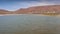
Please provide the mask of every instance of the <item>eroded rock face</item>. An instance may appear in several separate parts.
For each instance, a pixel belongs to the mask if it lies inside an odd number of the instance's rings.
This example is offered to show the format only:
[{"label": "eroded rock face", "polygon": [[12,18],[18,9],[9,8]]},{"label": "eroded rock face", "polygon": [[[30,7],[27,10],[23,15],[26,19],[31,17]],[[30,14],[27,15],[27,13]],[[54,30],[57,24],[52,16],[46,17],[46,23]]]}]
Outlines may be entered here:
[{"label": "eroded rock face", "polygon": [[51,12],[60,13],[60,5],[52,5],[48,6],[39,6],[31,7],[23,9],[24,8],[16,10],[16,13],[19,14],[19,13],[26,14],[43,14],[49,12]]},{"label": "eroded rock face", "polygon": [[26,8],[19,9],[15,11],[11,12],[13,11],[4,10],[0,10],[0,14],[44,14],[48,12],[51,13],[52,12],[53,13],[54,12],[56,14],[60,14],[60,5],[50,5],[48,6],[38,6]]}]

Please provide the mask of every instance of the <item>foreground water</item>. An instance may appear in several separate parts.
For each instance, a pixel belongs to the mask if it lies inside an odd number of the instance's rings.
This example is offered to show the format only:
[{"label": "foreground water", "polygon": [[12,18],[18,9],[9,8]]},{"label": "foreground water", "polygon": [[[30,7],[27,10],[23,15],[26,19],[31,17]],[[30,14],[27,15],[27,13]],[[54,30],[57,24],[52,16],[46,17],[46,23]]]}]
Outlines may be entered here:
[{"label": "foreground water", "polygon": [[0,16],[0,34],[60,34],[60,17],[50,16],[43,16],[29,15],[14,15],[10,16]]}]

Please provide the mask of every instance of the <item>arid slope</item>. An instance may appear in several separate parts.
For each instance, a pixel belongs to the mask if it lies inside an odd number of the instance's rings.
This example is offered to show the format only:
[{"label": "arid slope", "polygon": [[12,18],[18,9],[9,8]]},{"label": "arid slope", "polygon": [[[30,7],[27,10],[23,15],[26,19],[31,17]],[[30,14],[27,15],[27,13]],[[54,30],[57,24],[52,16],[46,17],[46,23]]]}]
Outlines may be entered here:
[{"label": "arid slope", "polygon": [[48,6],[37,6],[26,8],[22,8],[17,10],[13,12],[6,10],[0,10],[0,14],[47,14],[49,11],[49,13],[53,13],[60,14],[60,5],[50,5]]}]

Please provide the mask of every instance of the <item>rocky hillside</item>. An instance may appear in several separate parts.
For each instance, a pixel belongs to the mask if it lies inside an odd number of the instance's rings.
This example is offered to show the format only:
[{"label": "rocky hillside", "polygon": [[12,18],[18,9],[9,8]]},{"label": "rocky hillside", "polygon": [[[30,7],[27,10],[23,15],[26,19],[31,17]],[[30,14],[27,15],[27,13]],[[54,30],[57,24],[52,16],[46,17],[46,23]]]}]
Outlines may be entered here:
[{"label": "rocky hillside", "polygon": [[55,13],[56,14],[60,14],[60,5],[51,5],[47,6],[37,6],[26,8],[22,8],[15,11],[14,12],[5,10],[0,10],[0,14],[46,14],[51,13],[49,14]]},{"label": "rocky hillside", "polygon": [[12,14],[12,12],[7,10],[1,9],[0,10],[0,14]]},{"label": "rocky hillside", "polygon": [[15,11],[15,13],[20,14],[20,13],[23,14],[37,14],[48,13],[48,12],[51,13],[60,13],[60,5],[51,5],[47,6],[39,6],[31,7],[23,9],[23,8]]}]

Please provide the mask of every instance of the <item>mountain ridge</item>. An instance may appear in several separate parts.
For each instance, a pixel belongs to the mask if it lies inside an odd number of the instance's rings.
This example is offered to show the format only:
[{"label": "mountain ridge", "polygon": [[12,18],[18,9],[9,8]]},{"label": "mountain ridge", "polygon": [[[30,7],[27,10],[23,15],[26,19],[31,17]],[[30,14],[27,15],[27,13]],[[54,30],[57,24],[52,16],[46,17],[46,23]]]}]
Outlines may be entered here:
[{"label": "mountain ridge", "polygon": [[2,12],[0,8],[0,14],[43,14],[45,11],[45,13],[50,12],[54,12],[60,14],[60,5],[49,5],[45,6],[37,6],[26,8],[22,8],[15,11],[2,10]]}]

